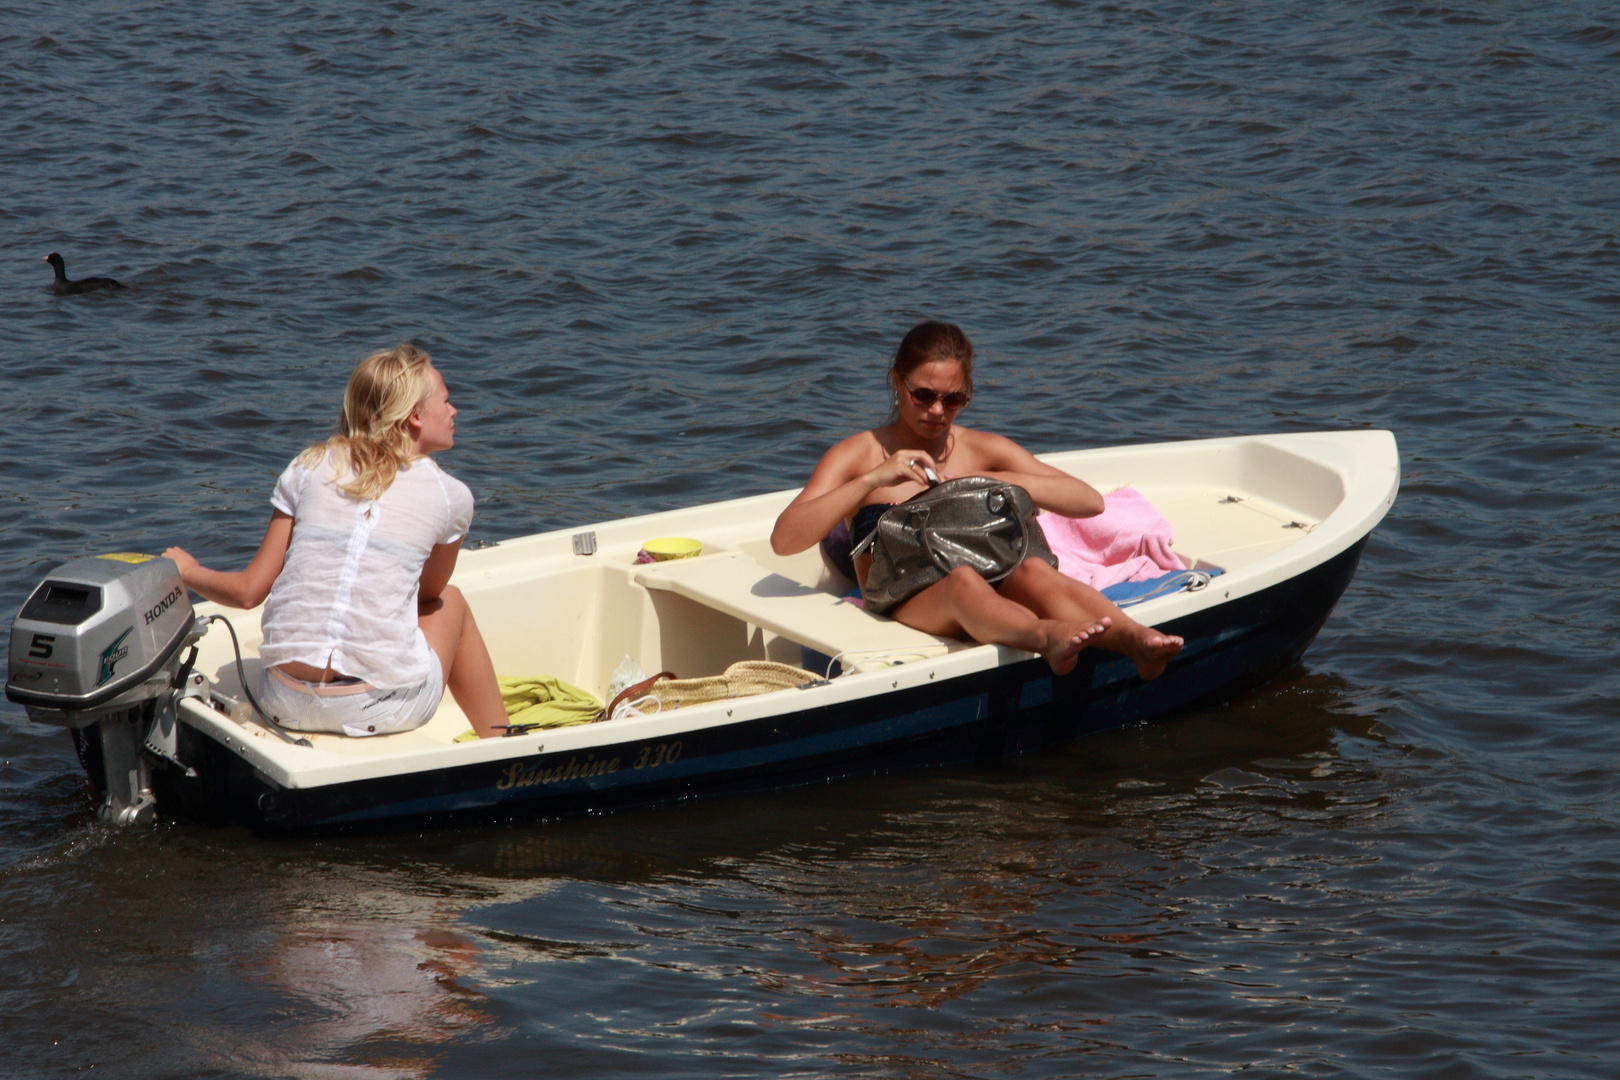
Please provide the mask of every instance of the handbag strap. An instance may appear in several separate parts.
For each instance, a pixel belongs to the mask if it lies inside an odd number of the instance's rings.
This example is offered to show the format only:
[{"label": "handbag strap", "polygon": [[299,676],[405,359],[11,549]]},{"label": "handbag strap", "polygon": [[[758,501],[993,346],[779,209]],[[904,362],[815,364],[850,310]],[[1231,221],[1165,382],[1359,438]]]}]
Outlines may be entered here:
[{"label": "handbag strap", "polygon": [[676,675],[671,671],[664,671],[627,687],[614,697],[606,710],[605,719],[612,719],[617,708],[623,702],[636,700],[643,696],[661,679],[675,679]]},{"label": "handbag strap", "polygon": [[[998,493],[1012,509],[1011,517],[1016,522],[1019,532],[1020,558],[1027,556],[1029,549],[1029,524],[1020,512],[1018,501],[1014,493],[1015,485],[1003,484],[997,487],[983,489],[982,494],[987,500]],[[950,574],[951,568],[934,550],[929,541],[929,531],[925,528],[920,528],[918,536],[920,545],[934,566],[943,573]]]},{"label": "handbag strap", "polygon": [[[907,514],[926,514],[929,507],[926,497],[949,487],[958,480],[948,480],[938,486],[930,488],[903,502],[892,505],[885,511],[864,538],[851,549],[850,555],[852,559],[871,549],[880,534],[882,524],[898,511],[903,511]],[[1018,511],[1017,486],[1002,482],[995,482],[996,486],[981,488],[986,498],[998,491],[1014,508],[1013,517],[1017,520],[1023,552],[1027,554],[1029,546],[1028,522]],[[927,543],[927,529],[919,529],[920,538],[924,551],[937,568],[948,571]],[[959,480],[992,479],[977,477],[964,477]]]},{"label": "handbag strap", "polygon": [[[852,560],[870,549],[873,545],[879,533],[882,517],[880,516],[879,520],[875,522],[872,528],[861,542],[851,549],[850,556]],[[890,511],[884,511],[886,515]],[[895,508],[891,506],[889,510]]]}]

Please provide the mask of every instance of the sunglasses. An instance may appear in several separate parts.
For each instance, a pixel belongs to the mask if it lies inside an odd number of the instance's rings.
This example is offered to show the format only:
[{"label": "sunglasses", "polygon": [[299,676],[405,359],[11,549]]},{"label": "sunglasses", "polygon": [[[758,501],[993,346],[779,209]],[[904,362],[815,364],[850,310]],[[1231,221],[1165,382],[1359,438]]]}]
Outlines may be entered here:
[{"label": "sunglasses", "polygon": [[902,377],[902,383],[906,388],[914,404],[920,408],[928,409],[938,400],[947,411],[957,411],[965,407],[972,400],[968,393],[961,391],[954,391],[942,394],[930,388],[914,388]]}]

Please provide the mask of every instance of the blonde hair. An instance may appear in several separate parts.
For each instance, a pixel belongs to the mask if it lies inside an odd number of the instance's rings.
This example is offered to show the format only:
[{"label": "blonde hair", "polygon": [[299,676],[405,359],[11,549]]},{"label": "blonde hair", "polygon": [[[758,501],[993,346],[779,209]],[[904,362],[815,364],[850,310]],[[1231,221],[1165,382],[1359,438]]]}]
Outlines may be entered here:
[{"label": "blonde hair", "polygon": [[415,457],[408,421],[415,409],[427,400],[432,388],[428,376],[432,357],[409,343],[365,357],[355,368],[346,387],[338,434],[307,449],[298,460],[311,468],[329,454],[337,468],[350,474],[338,484],[339,488],[359,500],[376,499],[390,487],[400,469]]}]

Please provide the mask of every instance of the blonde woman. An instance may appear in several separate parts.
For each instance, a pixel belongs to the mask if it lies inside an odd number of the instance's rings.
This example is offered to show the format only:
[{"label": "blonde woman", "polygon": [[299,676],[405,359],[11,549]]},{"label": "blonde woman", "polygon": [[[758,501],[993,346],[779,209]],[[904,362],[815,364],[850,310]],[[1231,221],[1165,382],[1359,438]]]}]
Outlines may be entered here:
[{"label": "blonde woman", "polygon": [[273,514],[261,546],[247,568],[229,573],[208,569],[178,546],[163,553],[180,567],[184,582],[202,596],[230,607],[252,608],[264,603],[260,703],[282,726],[295,730],[364,736],[409,730],[431,719],[447,686],[481,737],[495,734],[507,717],[488,651],[464,597],[448,583],[474,510],[468,487],[442,471],[429,455],[453,447],[456,410],[428,354],[408,344],[365,358],[348,379],[339,434],[304,451],[282,472],[271,499]]}]

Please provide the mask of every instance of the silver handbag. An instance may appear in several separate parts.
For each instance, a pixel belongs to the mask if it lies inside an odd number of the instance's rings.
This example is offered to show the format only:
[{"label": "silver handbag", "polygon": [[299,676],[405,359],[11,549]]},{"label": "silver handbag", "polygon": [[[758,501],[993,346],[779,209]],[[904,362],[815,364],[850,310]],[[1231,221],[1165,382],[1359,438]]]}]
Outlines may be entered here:
[{"label": "silver handbag", "polygon": [[872,532],[853,549],[852,557],[870,549],[873,559],[863,593],[868,611],[886,616],[912,596],[943,579],[956,567],[968,566],[992,583],[1002,580],[1029,556],[1041,558],[1056,569],[1057,561],[1034,517],[1037,511],[1025,488],[989,477],[970,476],[945,481],[883,512]]}]

